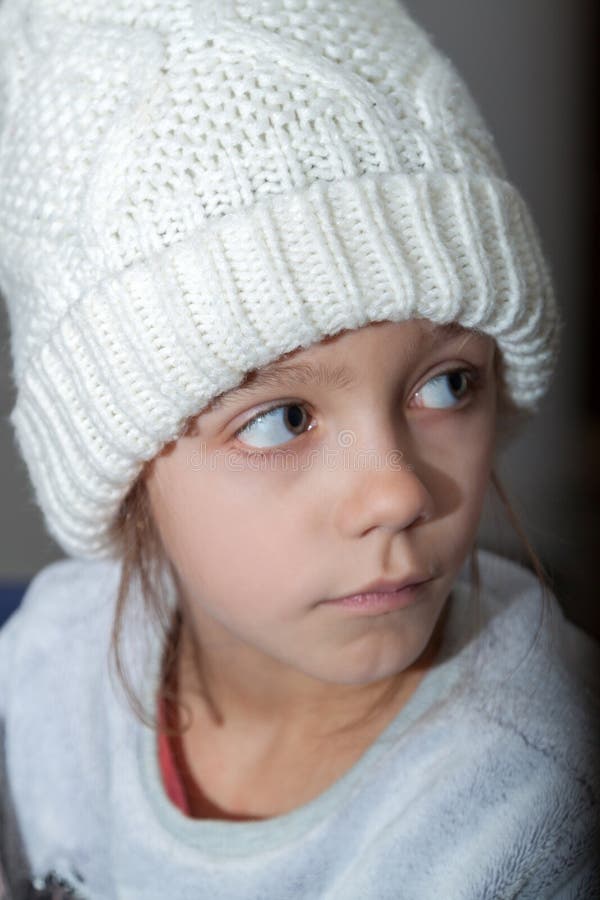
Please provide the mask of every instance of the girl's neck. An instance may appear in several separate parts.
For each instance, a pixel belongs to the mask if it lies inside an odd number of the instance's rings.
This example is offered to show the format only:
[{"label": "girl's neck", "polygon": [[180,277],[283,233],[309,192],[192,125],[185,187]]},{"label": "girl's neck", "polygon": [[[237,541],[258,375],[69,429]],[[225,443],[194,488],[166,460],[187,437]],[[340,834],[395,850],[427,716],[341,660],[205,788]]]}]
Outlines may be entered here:
[{"label": "girl's neck", "polygon": [[391,684],[358,722],[344,723],[346,727],[317,735],[299,730],[285,731],[286,727],[267,729],[261,721],[249,725],[224,716],[220,723],[210,714],[210,706],[198,692],[182,691],[178,681],[182,669],[183,651],[177,666],[172,669],[167,686],[173,696],[183,702],[183,706],[167,705],[171,712],[168,724],[181,733],[171,739],[172,750],[190,814],[194,818],[248,821],[282,815],[316,798],[350,769],[398,713],[418,686],[436,656],[441,638],[441,628],[436,630],[419,667],[414,667],[404,680]]},{"label": "girl's neck", "polygon": [[[322,685],[313,697],[287,697],[279,704],[268,702],[261,696],[255,705],[253,689],[242,680],[243,691],[238,695],[231,689],[240,681],[234,677],[218,681],[208,679],[201,650],[184,618],[177,616],[167,645],[173,655],[171,673],[176,676],[178,702],[184,705],[191,719],[197,718],[229,733],[262,735],[265,741],[289,739],[290,743],[313,740],[318,743],[336,734],[353,733],[364,723],[369,729],[371,721],[389,720],[408,701],[437,657],[449,611],[450,596],[422,655],[410,667],[388,679],[364,686]],[[168,665],[163,665],[163,684],[169,688]]]},{"label": "girl's neck", "polygon": [[[352,767],[398,713],[417,688],[438,653],[448,609],[448,604],[418,665],[385,686],[357,719],[331,723],[326,734],[322,727],[311,733],[306,721],[271,723],[228,715],[216,716],[202,689],[202,670],[188,660],[198,658],[183,627],[178,633],[176,665],[165,671],[165,688],[172,701],[165,704],[168,727],[179,733],[171,738],[171,747],[190,813],[195,818],[247,821],[284,814],[317,797]],[[184,676],[189,683],[183,688]]]}]

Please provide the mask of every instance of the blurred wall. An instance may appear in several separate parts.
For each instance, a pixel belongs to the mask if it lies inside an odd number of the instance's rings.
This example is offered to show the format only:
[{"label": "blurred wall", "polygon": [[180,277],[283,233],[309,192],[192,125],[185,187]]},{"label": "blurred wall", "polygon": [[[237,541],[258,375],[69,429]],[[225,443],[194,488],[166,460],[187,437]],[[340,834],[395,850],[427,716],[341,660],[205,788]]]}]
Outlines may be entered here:
[{"label": "blurred wall", "polygon": [[[566,317],[563,348],[554,382],[538,416],[504,457],[500,473],[532,541],[554,581],[556,593],[570,617],[600,637],[600,626],[596,605],[595,564],[599,548],[593,536],[600,533],[598,509],[599,480],[596,456],[600,448],[598,421],[598,388],[590,388],[590,378],[597,378],[594,349],[598,320],[592,285],[593,245],[590,239],[594,174],[589,142],[593,105],[591,97],[595,10],[592,3],[551,0],[406,0],[408,7],[464,75],[496,139],[512,181],[518,185],[532,208],[554,275],[557,293]],[[0,578],[27,578],[48,561],[63,554],[44,532],[7,419],[12,404],[6,319],[3,313],[0,322],[1,372],[0,464],[2,501],[0,513]],[[482,525],[481,544],[524,559],[524,550],[512,531],[506,528],[498,503],[489,502]]]}]

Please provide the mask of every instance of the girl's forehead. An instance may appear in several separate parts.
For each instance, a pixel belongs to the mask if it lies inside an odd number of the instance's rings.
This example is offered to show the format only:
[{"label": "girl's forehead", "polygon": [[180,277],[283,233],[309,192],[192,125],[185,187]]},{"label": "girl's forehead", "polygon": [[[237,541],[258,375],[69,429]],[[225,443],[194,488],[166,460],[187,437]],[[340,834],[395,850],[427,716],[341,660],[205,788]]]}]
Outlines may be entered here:
[{"label": "girl's forehead", "polygon": [[379,346],[383,340],[396,350],[416,351],[432,349],[451,341],[462,339],[466,341],[485,341],[492,343],[492,338],[480,331],[466,328],[455,321],[439,324],[427,319],[412,319],[401,322],[382,321],[370,323],[359,329],[351,330],[347,329],[326,337],[307,348],[296,349],[278,359],[268,366],[275,368],[291,359],[297,360],[311,356],[335,354],[336,350],[347,350],[353,352],[362,345]]},{"label": "girl's forehead", "polygon": [[367,347],[368,352],[378,357],[384,346],[395,355],[400,354],[408,360],[417,360],[422,353],[428,353],[447,344],[454,350],[462,349],[468,343],[485,341],[493,344],[493,339],[479,331],[465,328],[455,322],[437,324],[425,319],[416,319],[400,322],[385,321],[370,323],[359,329],[347,329],[326,337],[306,348],[295,348],[263,367],[249,371],[239,384],[215,398],[205,408],[205,412],[214,411],[234,400],[244,393],[260,386],[275,387],[282,374],[305,382],[338,383],[347,380],[353,370],[360,371],[359,354]]},{"label": "girl's forehead", "polygon": [[481,331],[466,328],[456,322],[439,324],[426,319],[412,319],[400,322],[383,321],[370,323],[358,329],[346,329],[329,336],[307,347],[293,349],[265,366],[247,373],[244,383],[266,374],[286,370],[293,364],[299,364],[344,356],[350,368],[356,361],[356,354],[363,350],[378,353],[386,347],[395,354],[400,353],[408,358],[418,358],[419,354],[432,351],[447,344],[453,347],[462,347],[471,342],[494,344],[493,339]]}]

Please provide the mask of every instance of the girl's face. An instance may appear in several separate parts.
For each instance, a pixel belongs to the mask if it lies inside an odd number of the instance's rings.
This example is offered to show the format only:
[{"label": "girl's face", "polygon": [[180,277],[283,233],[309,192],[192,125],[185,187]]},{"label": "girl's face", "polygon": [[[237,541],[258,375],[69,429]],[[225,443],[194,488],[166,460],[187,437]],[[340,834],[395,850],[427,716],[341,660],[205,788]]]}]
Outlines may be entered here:
[{"label": "girl's face", "polygon": [[[491,338],[453,326],[439,327],[423,319],[398,323],[378,323],[341,334],[273,363],[205,409],[185,436],[167,447],[150,468],[147,481],[151,506],[167,552],[175,568],[207,673],[244,680],[262,679],[265,686],[367,685],[395,675],[411,666],[425,650],[459,570],[473,545],[493,460],[495,421],[494,344]],[[326,601],[356,593],[377,579],[401,581],[409,577],[430,579],[413,591],[412,602],[403,608],[343,606]]]}]

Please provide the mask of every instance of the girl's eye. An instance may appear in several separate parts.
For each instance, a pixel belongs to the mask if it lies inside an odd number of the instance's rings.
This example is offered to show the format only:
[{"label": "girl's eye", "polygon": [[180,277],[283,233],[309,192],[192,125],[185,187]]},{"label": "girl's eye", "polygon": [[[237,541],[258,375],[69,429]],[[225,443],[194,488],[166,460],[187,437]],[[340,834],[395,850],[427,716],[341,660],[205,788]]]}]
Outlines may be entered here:
[{"label": "girl's eye", "polygon": [[[286,443],[314,427],[315,423],[310,424],[311,417],[307,412],[304,406],[298,403],[291,403],[277,406],[260,413],[235,432],[235,438],[243,438],[243,442],[258,449],[271,447]],[[475,370],[462,369],[439,374],[428,381],[414,396],[419,400],[417,405],[429,408],[448,408],[454,406],[466,396],[474,392],[480,386],[481,374]]]},{"label": "girl's eye", "polygon": [[234,434],[238,438],[243,435],[245,442],[257,448],[269,447],[284,443],[315,426],[306,427],[310,417],[302,405],[293,403],[281,405],[261,413],[252,419]]},{"label": "girl's eye", "polygon": [[453,406],[465,396],[474,391],[478,384],[479,378],[479,372],[468,370],[455,370],[439,374],[428,381],[415,395],[419,399],[418,406],[424,406],[428,408],[448,408]]}]

